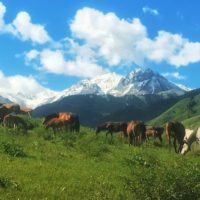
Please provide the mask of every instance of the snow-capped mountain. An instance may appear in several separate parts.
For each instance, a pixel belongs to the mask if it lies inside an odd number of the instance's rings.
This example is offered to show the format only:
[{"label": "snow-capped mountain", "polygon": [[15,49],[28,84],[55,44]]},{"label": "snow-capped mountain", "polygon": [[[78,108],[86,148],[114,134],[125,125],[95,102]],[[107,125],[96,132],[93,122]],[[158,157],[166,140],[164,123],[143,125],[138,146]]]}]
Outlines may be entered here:
[{"label": "snow-capped mountain", "polygon": [[114,96],[122,96],[130,94],[138,95],[151,94],[157,94],[165,92],[179,95],[184,93],[185,89],[181,88],[169,81],[158,73],[153,71],[150,69],[145,69],[139,68],[134,71],[130,72],[127,76],[122,78],[119,83],[111,92]]},{"label": "snow-capped mountain", "polygon": [[63,98],[67,96],[76,95],[84,95],[88,94],[105,95],[119,96],[132,95],[137,95],[135,96],[146,94],[159,94],[163,93],[179,95],[183,94],[188,88],[181,87],[169,81],[165,78],[156,72],[155,72],[150,69],[144,69],[140,68],[131,72],[126,76],[122,76],[115,73],[110,73],[83,80],[74,85],[69,88],[59,92],[54,91],[44,88],[44,91],[28,96],[23,94],[23,92],[15,94],[5,93],[5,92],[0,94],[3,97],[21,105],[29,107],[34,108],[40,105],[54,102]]},{"label": "snow-capped mountain", "polygon": [[150,69],[144,69],[140,68],[131,72],[125,77],[112,73],[105,74],[94,78],[81,81],[77,84],[63,91],[61,95],[57,96],[57,100],[63,97],[71,95],[84,94],[110,95],[115,96],[136,95],[153,94],[157,94],[165,92],[179,95],[184,93],[188,89],[186,88],[180,87],[173,83],[168,81],[168,80],[159,74],[155,72]]}]

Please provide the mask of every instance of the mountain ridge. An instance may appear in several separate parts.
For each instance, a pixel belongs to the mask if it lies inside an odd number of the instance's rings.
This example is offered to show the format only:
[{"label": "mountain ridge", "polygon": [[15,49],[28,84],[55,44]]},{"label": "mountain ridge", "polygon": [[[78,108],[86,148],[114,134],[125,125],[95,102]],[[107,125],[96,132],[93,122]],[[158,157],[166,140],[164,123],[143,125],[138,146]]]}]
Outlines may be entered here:
[{"label": "mountain ridge", "polygon": [[54,91],[47,89],[36,94],[30,95],[28,96],[23,94],[23,92],[15,94],[6,93],[4,92],[1,96],[15,103],[28,107],[32,107],[33,109],[39,106],[58,101],[67,96],[80,95],[87,95],[91,94],[100,95],[111,95],[116,97],[129,95],[133,95],[138,96],[148,94],[152,94],[181,95],[187,91],[187,87],[181,87],[169,81],[161,75],[159,73],[155,72],[149,68],[145,69],[141,68],[137,68],[136,70],[132,71],[125,76],[119,75],[113,72],[101,75],[88,79],[82,80],[68,88],[60,92]]}]

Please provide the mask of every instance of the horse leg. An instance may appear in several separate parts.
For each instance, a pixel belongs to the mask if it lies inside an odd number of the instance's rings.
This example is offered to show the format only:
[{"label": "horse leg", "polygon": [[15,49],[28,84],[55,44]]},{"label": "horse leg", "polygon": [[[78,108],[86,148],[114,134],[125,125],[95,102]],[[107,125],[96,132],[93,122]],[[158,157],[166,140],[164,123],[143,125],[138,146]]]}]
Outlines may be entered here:
[{"label": "horse leg", "polygon": [[106,134],[106,138],[107,138],[108,132],[107,130]]},{"label": "horse leg", "polygon": [[177,151],[176,144],[176,138],[174,137],[173,145],[174,145],[175,152],[178,153]]},{"label": "horse leg", "polygon": [[129,135],[128,138],[129,142],[129,146],[132,145],[133,138],[132,135]]},{"label": "horse leg", "polygon": [[162,142],[162,138],[160,134],[158,137],[160,141],[161,144]]}]

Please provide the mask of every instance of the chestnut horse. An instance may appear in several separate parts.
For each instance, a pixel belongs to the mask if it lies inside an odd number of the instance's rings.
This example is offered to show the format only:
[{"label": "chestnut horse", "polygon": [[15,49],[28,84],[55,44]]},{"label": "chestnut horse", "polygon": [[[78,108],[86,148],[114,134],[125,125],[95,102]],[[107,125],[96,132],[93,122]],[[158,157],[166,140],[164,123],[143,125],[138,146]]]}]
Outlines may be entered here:
[{"label": "chestnut horse", "polygon": [[162,144],[162,135],[164,131],[164,128],[162,127],[157,127],[153,126],[151,127],[146,127],[146,133],[145,131],[146,136],[146,140],[147,138],[149,141],[149,137],[153,137],[154,139],[157,138],[159,139]]},{"label": "chestnut horse", "polygon": [[57,112],[59,113],[54,113],[46,116],[43,121],[43,125],[47,125],[45,124],[50,120],[54,118],[57,118],[63,121],[65,121],[66,124],[68,124],[68,127],[71,132],[75,132],[73,131],[79,132],[80,130],[80,124],[78,115],[75,114],[70,112]]},{"label": "chestnut horse", "polygon": [[46,129],[52,128],[53,132],[55,133],[57,131],[62,130],[62,129],[64,126],[66,129],[66,125],[68,125],[68,121],[57,118],[53,118],[51,119],[44,124],[46,125],[44,125]]},{"label": "chestnut horse", "polygon": [[[185,128],[182,123],[175,121],[171,121],[166,123],[166,133],[168,140],[170,146],[171,144],[171,137],[173,137],[173,142],[174,148],[176,153],[181,152],[181,151],[183,144],[185,133]],[[176,141],[178,141],[179,145],[178,151],[177,152]]]},{"label": "chestnut horse", "polygon": [[126,131],[127,127],[127,123],[125,122],[106,122],[102,124],[98,126],[97,126],[96,130],[96,134],[97,134],[102,131],[107,131],[106,133],[106,137],[108,133],[110,133],[112,137],[113,135],[113,133],[120,132],[122,131],[124,136],[126,137],[127,135]]},{"label": "chestnut horse", "polygon": [[3,125],[6,127],[14,128],[16,127],[20,127],[26,131],[27,131],[27,125],[23,118],[20,117],[15,115],[13,115],[9,114],[5,116],[3,120]]},{"label": "chestnut horse", "polygon": [[0,121],[3,122],[4,117],[9,114],[12,113],[18,114],[20,110],[20,106],[17,104],[1,104],[0,111]]},{"label": "chestnut horse", "polygon": [[145,122],[139,121],[130,121],[127,126],[127,133],[129,142],[129,146],[133,144],[135,145],[139,144],[143,141],[144,141],[146,137],[145,132],[146,134],[146,127],[144,123]]}]

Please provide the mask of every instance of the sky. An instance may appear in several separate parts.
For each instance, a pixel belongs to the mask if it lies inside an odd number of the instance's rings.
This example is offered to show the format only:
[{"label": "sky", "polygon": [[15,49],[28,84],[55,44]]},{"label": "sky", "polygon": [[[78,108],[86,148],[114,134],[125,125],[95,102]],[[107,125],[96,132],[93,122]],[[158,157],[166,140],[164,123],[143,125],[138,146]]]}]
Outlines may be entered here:
[{"label": "sky", "polygon": [[150,68],[158,72],[171,81],[192,88],[199,88],[200,44],[200,1],[194,0],[169,0],[165,1],[161,0],[71,0],[19,0],[15,1],[11,0],[0,0],[0,87],[15,92],[23,91],[28,94],[39,92],[47,88],[51,90],[60,91],[65,89],[83,79],[92,77],[106,73],[113,72],[124,75],[139,67]]}]

